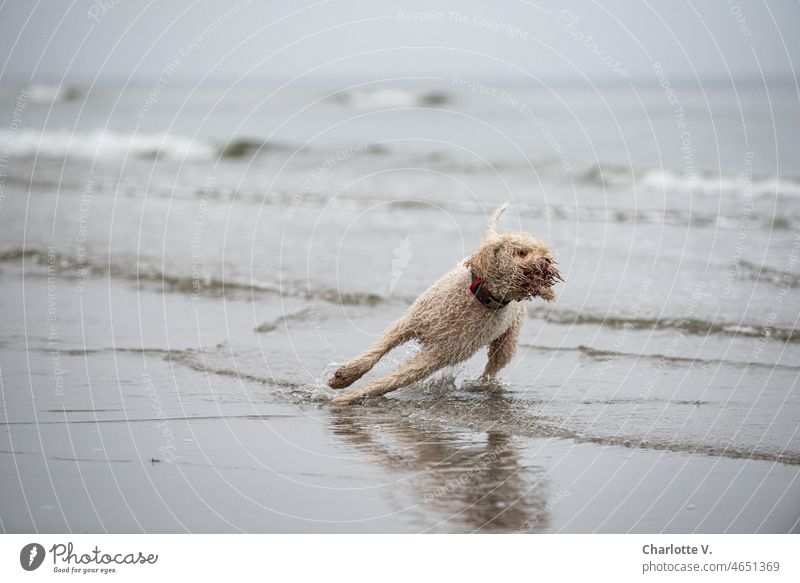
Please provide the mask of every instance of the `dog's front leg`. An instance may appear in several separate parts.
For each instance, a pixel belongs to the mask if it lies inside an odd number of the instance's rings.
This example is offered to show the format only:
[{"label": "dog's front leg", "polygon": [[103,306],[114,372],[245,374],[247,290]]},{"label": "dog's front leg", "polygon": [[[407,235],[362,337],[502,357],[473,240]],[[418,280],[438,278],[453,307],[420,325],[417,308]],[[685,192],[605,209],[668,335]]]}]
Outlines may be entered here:
[{"label": "dog's front leg", "polygon": [[499,337],[490,343],[488,354],[488,361],[482,374],[481,379],[485,381],[495,377],[497,373],[511,361],[516,351],[519,336],[526,311],[523,309],[519,309],[517,316],[507,330]]},{"label": "dog's front leg", "polygon": [[411,357],[402,363],[397,369],[386,375],[370,382],[360,388],[352,390],[332,398],[332,404],[342,404],[351,402],[362,398],[381,395],[408,385],[429,375],[446,366],[447,362],[434,351],[429,349],[423,351]]},{"label": "dog's front leg", "polygon": [[394,323],[386,330],[382,334],[379,340],[368,350],[339,368],[328,381],[328,385],[332,388],[337,389],[348,387],[364,375],[387,353],[394,348],[410,339],[411,335],[405,320],[401,319]]}]

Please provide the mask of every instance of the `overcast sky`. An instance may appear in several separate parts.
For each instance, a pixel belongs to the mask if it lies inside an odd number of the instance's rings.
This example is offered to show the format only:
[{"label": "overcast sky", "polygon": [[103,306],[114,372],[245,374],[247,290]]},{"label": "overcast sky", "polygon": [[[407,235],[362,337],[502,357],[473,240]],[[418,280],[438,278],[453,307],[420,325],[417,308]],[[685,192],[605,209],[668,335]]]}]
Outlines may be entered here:
[{"label": "overcast sky", "polygon": [[254,80],[269,78],[364,78],[458,73],[499,78],[531,75],[545,79],[654,79],[653,62],[660,61],[670,78],[711,80],[733,78],[792,78],[792,61],[800,64],[800,4],[796,0],[758,1],[742,0],[688,3],[681,1],[530,2],[518,0],[472,1],[310,0],[234,2],[211,1],[57,0],[10,0],[0,8],[0,80],[50,82],[153,80],[163,68],[180,61],[172,76],[195,80],[206,74],[222,82],[243,75]]}]

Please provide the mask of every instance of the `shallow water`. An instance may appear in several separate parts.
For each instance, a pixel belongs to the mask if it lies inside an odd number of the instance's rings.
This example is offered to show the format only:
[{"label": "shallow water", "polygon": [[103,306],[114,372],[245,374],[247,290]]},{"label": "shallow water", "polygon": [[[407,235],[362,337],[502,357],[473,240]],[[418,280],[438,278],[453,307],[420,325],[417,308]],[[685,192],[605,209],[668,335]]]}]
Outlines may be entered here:
[{"label": "shallow water", "polygon": [[[659,87],[604,87],[601,101],[575,88],[510,88],[536,111],[553,135],[490,99],[446,81],[328,97],[331,87],[292,87],[262,104],[253,91],[231,91],[205,87],[178,117],[172,114],[185,95],[175,87],[137,127],[133,124],[148,88],[105,88],[56,104],[29,99],[21,129],[12,138],[0,209],[0,374],[3,402],[0,437],[3,531],[551,531],[785,532],[799,529],[800,337],[797,332],[800,187],[797,94],[792,86],[769,86],[776,124],[764,123],[763,86],[739,87],[738,102],[721,88],[679,88],[682,103],[691,113],[693,166],[682,158],[673,116]],[[360,352],[432,282],[478,245],[489,213],[505,199],[513,203],[503,226],[528,230],[554,247],[567,280],[554,304],[531,303],[517,356],[496,385],[477,384],[483,355],[426,382],[363,405],[332,409],[323,379],[333,367]],[[381,374],[416,349],[409,344],[388,355],[371,374]],[[13,110],[21,88],[2,88],[3,111]]]}]

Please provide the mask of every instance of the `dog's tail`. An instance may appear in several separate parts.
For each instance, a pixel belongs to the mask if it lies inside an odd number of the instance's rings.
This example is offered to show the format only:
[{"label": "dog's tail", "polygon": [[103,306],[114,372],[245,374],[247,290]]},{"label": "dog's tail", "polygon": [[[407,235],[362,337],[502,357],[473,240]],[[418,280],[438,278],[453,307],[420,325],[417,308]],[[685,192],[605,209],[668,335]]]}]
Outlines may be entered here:
[{"label": "dog's tail", "polygon": [[506,202],[495,210],[489,222],[487,231],[486,236],[487,239],[493,236],[497,235],[497,227],[499,220],[508,207],[508,203]]}]

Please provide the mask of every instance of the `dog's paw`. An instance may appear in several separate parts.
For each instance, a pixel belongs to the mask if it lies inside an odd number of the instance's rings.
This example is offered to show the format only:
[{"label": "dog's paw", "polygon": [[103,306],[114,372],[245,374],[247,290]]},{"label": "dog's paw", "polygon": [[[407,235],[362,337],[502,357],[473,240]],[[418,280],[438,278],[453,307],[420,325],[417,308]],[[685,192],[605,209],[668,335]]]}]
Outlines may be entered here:
[{"label": "dog's paw", "polygon": [[341,389],[349,386],[361,377],[363,373],[354,367],[345,365],[336,370],[328,381],[328,386],[334,389]]},{"label": "dog's paw", "polygon": [[362,398],[363,396],[360,392],[356,391],[351,391],[338,395],[332,398],[331,404],[336,405],[345,404],[349,404],[353,402]]},{"label": "dog's paw", "polygon": [[353,381],[348,379],[346,372],[344,368],[340,368],[329,378],[328,382],[328,386],[334,389],[339,389],[344,388],[350,385]]}]

